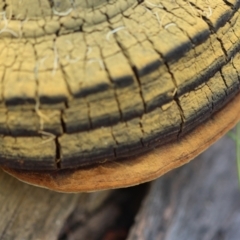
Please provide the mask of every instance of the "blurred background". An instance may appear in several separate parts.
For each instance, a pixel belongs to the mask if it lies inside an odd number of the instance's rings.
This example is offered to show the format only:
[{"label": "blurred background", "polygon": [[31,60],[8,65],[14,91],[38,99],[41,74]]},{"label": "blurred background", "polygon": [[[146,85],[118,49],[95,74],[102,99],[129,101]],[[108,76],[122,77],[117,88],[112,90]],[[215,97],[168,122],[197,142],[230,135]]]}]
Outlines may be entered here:
[{"label": "blurred background", "polygon": [[154,181],[130,188],[89,193],[68,194],[58,193],[26,184],[19,181],[0,170],[0,240],[113,240],[217,240],[240,240],[240,191],[238,180],[236,157],[236,142],[226,135],[202,154],[188,164],[174,170]]},{"label": "blurred background", "polygon": [[101,208],[94,214],[89,216],[81,209],[71,214],[64,226],[60,235],[59,240],[65,240],[91,239],[116,240],[124,239],[131,240],[136,240],[140,239],[147,240],[157,239],[172,240],[240,240],[240,189],[238,183],[238,179],[236,157],[236,147],[235,143],[229,136],[225,136],[206,151],[188,164],[180,168],[174,170],[152,182],[135,187],[115,191],[107,204],[103,204]]}]

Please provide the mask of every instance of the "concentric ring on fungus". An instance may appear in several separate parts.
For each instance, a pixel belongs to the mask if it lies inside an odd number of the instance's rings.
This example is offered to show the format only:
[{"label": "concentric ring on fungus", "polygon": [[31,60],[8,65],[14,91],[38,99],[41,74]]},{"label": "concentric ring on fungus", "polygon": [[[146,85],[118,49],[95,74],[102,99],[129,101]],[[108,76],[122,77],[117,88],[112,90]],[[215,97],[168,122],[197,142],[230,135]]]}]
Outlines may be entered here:
[{"label": "concentric ring on fungus", "polygon": [[164,0],[139,1],[135,0],[118,0],[112,1],[98,0],[0,0],[0,76],[0,164],[4,170],[24,181],[59,191],[71,192],[95,190],[128,186],[151,180],[178,166],[188,162],[235,125],[240,118],[240,8],[239,0],[178,0],[174,1]]}]

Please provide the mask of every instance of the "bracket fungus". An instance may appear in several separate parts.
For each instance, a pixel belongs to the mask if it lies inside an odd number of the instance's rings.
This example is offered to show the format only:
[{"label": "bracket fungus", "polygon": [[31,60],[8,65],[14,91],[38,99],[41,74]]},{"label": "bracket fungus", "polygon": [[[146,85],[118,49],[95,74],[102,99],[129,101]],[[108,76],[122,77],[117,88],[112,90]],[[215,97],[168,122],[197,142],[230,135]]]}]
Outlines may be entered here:
[{"label": "bracket fungus", "polygon": [[240,119],[240,0],[141,0],[20,0],[0,0],[1,13],[0,42],[0,139],[0,165],[7,172],[23,181],[58,191],[69,192],[88,191],[129,186],[152,180],[172,169],[188,162],[233,127]]}]

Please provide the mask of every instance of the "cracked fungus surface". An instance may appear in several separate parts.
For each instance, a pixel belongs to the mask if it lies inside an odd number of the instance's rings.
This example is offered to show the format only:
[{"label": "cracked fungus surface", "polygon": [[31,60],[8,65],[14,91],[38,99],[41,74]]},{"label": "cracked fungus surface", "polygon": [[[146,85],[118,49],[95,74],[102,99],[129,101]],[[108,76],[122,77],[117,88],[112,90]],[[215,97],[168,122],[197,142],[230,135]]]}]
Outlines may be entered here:
[{"label": "cracked fungus surface", "polygon": [[14,168],[40,170],[49,169],[70,168],[125,158],[177,139],[210,117],[239,92],[240,49],[240,0],[151,0],[147,1],[123,0],[0,0],[0,7],[0,96],[0,164]]}]

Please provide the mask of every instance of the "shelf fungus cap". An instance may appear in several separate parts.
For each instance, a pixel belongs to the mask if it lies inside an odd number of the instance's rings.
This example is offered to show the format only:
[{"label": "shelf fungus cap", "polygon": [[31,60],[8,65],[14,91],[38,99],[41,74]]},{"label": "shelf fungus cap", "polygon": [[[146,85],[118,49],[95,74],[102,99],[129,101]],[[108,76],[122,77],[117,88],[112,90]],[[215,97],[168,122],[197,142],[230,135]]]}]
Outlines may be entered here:
[{"label": "shelf fungus cap", "polygon": [[188,162],[207,148],[235,125],[240,119],[240,55],[239,51],[240,45],[240,1],[236,0],[228,1],[218,0],[210,2],[189,0],[170,1],[156,0],[147,1],[125,0],[98,1],[38,0],[19,0],[0,1],[0,75],[0,166],[10,174],[25,182],[58,191],[69,192],[92,191],[131,186],[152,180],[175,168]]}]

